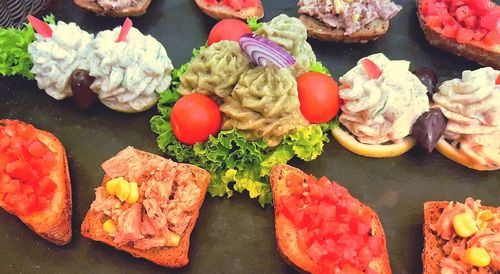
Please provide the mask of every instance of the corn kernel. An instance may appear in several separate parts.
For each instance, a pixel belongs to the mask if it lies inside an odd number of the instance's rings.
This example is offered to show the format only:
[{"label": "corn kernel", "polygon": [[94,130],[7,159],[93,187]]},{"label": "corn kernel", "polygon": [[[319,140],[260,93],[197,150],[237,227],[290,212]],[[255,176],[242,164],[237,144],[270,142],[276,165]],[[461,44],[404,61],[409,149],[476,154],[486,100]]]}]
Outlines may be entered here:
[{"label": "corn kernel", "polygon": [[166,241],[165,244],[165,246],[168,246],[173,247],[178,246],[180,242],[181,236],[176,234],[176,233],[170,231]]},{"label": "corn kernel", "polygon": [[494,216],[492,212],[489,210],[481,210],[478,214],[476,218],[477,226],[478,224],[479,229],[483,230],[487,228],[488,224],[488,221],[492,220]]},{"label": "corn kernel", "polygon": [[126,181],[123,177],[119,177],[111,180],[106,183],[106,188],[107,192],[111,195],[115,195],[116,194],[116,190],[121,181]]},{"label": "corn kernel", "polygon": [[334,0],[334,5],[335,13],[337,14],[341,14],[343,11],[343,7],[344,5],[342,0]]},{"label": "corn kernel", "polygon": [[466,263],[468,263],[474,266],[481,267],[485,267],[489,265],[491,261],[491,259],[488,253],[485,248],[481,247],[472,247],[467,249],[465,255],[465,259]]},{"label": "corn kernel", "polygon": [[472,214],[468,213],[464,213],[453,216],[453,221],[452,221],[455,232],[461,237],[465,238],[469,237],[474,234],[478,231],[478,226],[477,228],[476,222],[473,218]]},{"label": "corn kernel", "polygon": [[352,17],[353,21],[357,22],[357,20],[358,22],[360,18],[360,14],[354,14]]},{"label": "corn kernel", "polygon": [[119,182],[121,183],[117,186],[116,191],[116,196],[119,200],[123,202],[128,199],[128,198],[130,194],[130,184],[126,181],[124,180]]},{"label": "corn kernel", "polygon": [[103,223],[103,231],[107,233],[108,234],[112,234],[116,233],[116,226],[113,220],[111,219],[109,219]]},{"label": "corn kernel", "polygon": [[126,203],[131,204],[133,204],[137,202],[139,198],[139,195],[138,186],[136,182],[130,182],[130,194],[127,199],[126,202]]}]

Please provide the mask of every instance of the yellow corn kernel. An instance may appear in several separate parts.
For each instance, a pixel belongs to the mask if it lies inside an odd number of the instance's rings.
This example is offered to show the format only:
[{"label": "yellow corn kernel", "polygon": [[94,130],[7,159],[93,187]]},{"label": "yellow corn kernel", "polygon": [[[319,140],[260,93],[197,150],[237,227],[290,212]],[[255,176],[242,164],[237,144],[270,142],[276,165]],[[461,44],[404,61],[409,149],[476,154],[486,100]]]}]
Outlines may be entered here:
[{"label": "yellow corn kernel", "polygon": [[343,0],[347,3],[351,3],[355,0]]},{"label": "yellow corn kernel", "polygon": [[478,231],[478,226],[477,228],[476,222],[473,218],[472,214],[468,213],[463,213],[454,216],[452,221],[455,232],[461,237],[465,238],[469,237],[474,234]]},{"label": "yellow corn kernel", "polygon": [[130,182],[130,194],[127,199],[126,202],[126,203],[131,204],[133,204],[137,202],[139,198],[139,195],[138,186],[136,182]]},{"label": "yellow corn kernel", "polygon": [[477,226],[478,224],[479,229],[483,230],[487,228],[488,224],[488,221],[492,220],[494,216],[492,212],[489,210],[481,210],[478,214],[476,218]]},{"label": "yellow corn kernel", "polygon": [[341,14],[343,11],[343,7],[344,5],[342,0],[334,0],[334,5],[335,13],[337,14]]},{"label": "yellow corn kernel", "polygon": [[165,244],[165,246],[175,247],[179,245],[181,237],[181,236],[176,234],[176,233],[170,231],[166,241]]},{"label": "yellow corn kernel", "polygon": [[481,247],[472,247],[467,249],[465,255],[465,259],[466,263],[479,267],[485,267],[489,265],[491,261],[490,255],[488,253],[485,248]]},{"label": "yellow corn kernel", "polygon": [[130,185],[127,181],[123,180],[125,181],[120,181],[120,183],[117,187],[116,190],[116,196],[119,200],[123,202],[128,199],[128,198],[130,194]]},{"label": "yellow corn kernel", "polygon": [[116,233],[116,226],[113,220],[111,219],[109,219],[104,222],[102,227],[104,232],[106,232],[108,234],[112,234]]},{"label": "yellow corn kernel", "polygon": [[119,177],[111,180],[106,183],[106,188],[107,192],[111,195],[115,195],[116,194],[116,190],[121,181],[126,181],[123,177]]},{"label": "yellow corn kernel", "polygon": [[357,20],[358,22],[360,18],[360,14],[354,14],[352,17],[353,21],[357,22]]}]

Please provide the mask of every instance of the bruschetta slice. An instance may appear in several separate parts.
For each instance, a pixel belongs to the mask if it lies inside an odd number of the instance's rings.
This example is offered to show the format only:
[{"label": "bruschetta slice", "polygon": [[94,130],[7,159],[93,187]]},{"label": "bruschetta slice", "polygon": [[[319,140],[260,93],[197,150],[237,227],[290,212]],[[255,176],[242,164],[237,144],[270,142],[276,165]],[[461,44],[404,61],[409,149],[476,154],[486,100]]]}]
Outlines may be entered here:
[{"label": "bruschetta slice", "polygon": [[97,14],[102,15],[116,17],[136,16],[140,16],[144,14],[149,6],[152,0],[141,0],[125,1],[103,0],[74,0],[75,4],[82,8]]},{"label": "bruschetta slice", "polygon": [[201,10],[208,15],[213,18],[219,20],[232,18],[246,20],[254,17],[259,19],[264,16],[264,9],[261,0],[238,0],[234,1],[220,0],[195,0],[196,3]]},{"label": "bruschetta slice", "polygon": [[72,201],[71,186],[65,149],[59,140],[49,132],[37,129],[31,125],[15,120],[0,120],[0,207],[17,217],[37,234],[57,245],[63,245],[69,243],[72,237],[71,221],[72,215]]},{"label": "bruschetta slice", "polygon": [[351,196],[345,188],[333,182],[324,177],[318,180],[312,176],[288,165],[278,165],[271,170],[270,179],[275,209],[275,229],[278,248],[285,261],[302,272],[315,273],[376,273],[391,273],[384,231],[379,219],[374,211]]},{"label": "bruschetta slice", "polygon": [[210,179],[209,172],[195,166],[186,164],[179,164],[156,155],[128,147],[102,165],[105,175],[101,186],[96,189],[96,199],[92,204],[81,226],[82,235],[93,240],[102,242],[137,257],[144,258],[159,265],[174,268],[185,266],[189,261],[188,255],[190,238],[198,217]]}]

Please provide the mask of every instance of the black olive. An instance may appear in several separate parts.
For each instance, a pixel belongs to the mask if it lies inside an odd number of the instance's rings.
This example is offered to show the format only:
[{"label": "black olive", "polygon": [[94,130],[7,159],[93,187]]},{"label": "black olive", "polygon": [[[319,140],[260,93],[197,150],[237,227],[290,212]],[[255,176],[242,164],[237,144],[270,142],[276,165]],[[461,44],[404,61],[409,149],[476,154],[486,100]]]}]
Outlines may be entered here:
[{"label": "black olive", "polygon": [[73,94],[73,98],[76,104],[80,109],[84,110],[91,106],[95,100],[97,96],[91,89],[90,87],[96,78],[89,75],[89,71],[81,69],[76,69],[71,75],[70,79],[70,83]]},{"label": "black olive", "polygon": [[413,74],[417,76],[422,83],[426,86],[428,93],[429,98],[432,98],[432,96],[436,91],[436,87],[438,80],[437,74],[432,70],[433,69],[422,67],[424,68],[419,68],[413,71]]},{"label": "black olive", "polygon": [[417,120],[413,126],[411,134],[417,141],[417,145],[424,149],[429,153],[433,151],[437,143],[441,137],[445,129],[447,123],[447,119],[439,108],[432,108],[427,112],[423,113]]}]

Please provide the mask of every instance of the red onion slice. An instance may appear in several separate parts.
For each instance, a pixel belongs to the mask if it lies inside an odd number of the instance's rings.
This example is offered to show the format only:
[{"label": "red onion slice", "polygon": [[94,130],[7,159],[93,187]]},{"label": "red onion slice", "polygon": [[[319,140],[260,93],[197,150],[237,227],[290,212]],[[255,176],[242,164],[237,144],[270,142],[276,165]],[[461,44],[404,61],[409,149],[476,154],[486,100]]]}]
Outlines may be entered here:
[{"label": "red onion slice", "polygon": [[270,62],[279,68],[285,68],[295,64],[296,61],[295,58],[284,49],[275,43],[265,38],[251,33],[246,34],[242,35],[239,41],[240,48],[250,57],[255,64],[259,66],[266,66]]}]

